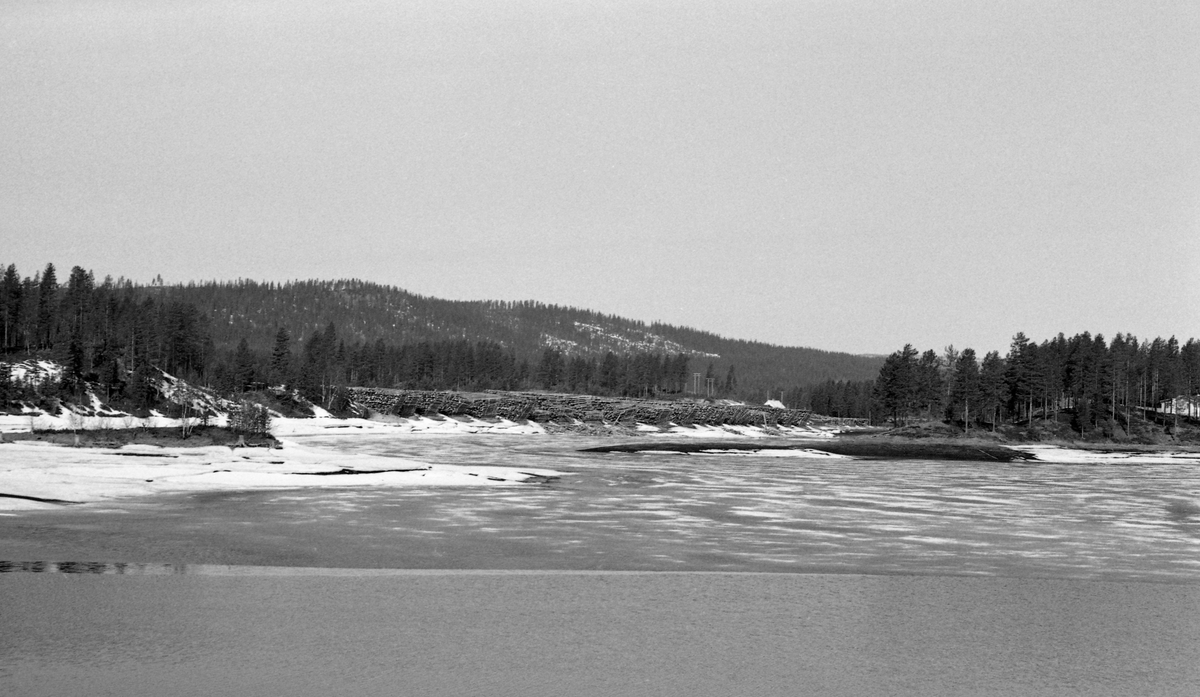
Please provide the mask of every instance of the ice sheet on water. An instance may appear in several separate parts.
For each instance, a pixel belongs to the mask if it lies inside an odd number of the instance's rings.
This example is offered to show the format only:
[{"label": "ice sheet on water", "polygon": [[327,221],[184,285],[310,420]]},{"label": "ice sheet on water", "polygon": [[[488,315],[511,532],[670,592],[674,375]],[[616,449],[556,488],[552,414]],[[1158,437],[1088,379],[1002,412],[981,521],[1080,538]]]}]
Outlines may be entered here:
[{"label": "ice sheet on water", "polygon": [[1034,455],[1038,461],[1069,464],[1200,464],[1200,453],[1179,451],[1145,452],[1140,451],[1094,450],[1076,449],[1050,445],[1021,445],[1014,448]]}]

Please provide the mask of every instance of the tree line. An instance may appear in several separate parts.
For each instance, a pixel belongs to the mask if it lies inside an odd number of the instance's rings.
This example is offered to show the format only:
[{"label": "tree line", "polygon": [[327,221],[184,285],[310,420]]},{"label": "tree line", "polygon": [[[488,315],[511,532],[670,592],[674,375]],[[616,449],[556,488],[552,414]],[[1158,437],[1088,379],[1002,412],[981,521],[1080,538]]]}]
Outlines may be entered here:
[{"label": "tree line", "polygon": [[[157,369],[188,379],[203,375],[216,356],[207,317],[191,304],[167,296],[156,286],[144,291],[125,279],[96,281],[92,273],[77,266],[72,269],[65,283],[60,284],[53,263],[31,277],[20,278],[15,265],[9,264],[0,279],[0,352],[10,361],[24,357],[48,358],[64,366],[60,382],[37,386],[36,390],[43,398],[64,390],[81,396],[89,382],[101,387],[101,399],[118,400],[145,409],[154,398],[146,380]],[[2,371],[6,399],[22,386],[10,384],[7,371]]]},{"label": "tree line", "polygon": [[[534,374],[548,347],[559,349],[566,357],[581,356],[601,362],[605,355],[655,354],[665,356],[686,353],[692,364],[692,391],[702,395],[761,401],[769,394],[778,395],[781,386],[810,384],[826,380],[869,380],[878,372],[882,358],[729,339],[702,331],[658,323],[649,324],[589,310],[530,301],[453,301],[417,295],[397,288],[351,279],[328,281],[296,281],[281,283],[247,281],[191,283],[164,287],[163,292],[192,305],[211,319],[211,335],[216,346],[233,348],[244,337],[253,351],[270,352],[279,326],[290,329],[295,350],[333,321],[346,345],[372,345],[380,339],[393,346],[466,340],[473,344],[490,340],[512,350],[518,362],[528,361]],[[728,380],[731,367],[736,379]]]},{"label": "tree line", "polygon": [[1058,420],[1061,414],[1068,413],[1073,427],[1081,431],[1096,428],[1111,430],[1120,420],[1128,423],[1132,411],[1157,408],[1162,402],[1200,393],[1200,342],[1191,338],[1181,345],[1175,337],[1140,340],[1134,335],[1117,333],[1110,342],[1102,335],[1085,332],[1067,338],[1062,334],[1037,344],[1022,333],[1015,334],[1005,357],[993,350],[980,358],[971,347],[960,351],[951,346],[939,354],[931,349],[921,352],[909,345],[887,357],[872,387],[871,409],[878,418],[887,417],[897,424],[916,418],[943,418],[969,427],[1007,422],[1030,422],[1037,417]]},{"label": "tree line", "polygon": [[[788,406],[836,416],[904,421],[914,418],[947,419],[973,427],[1069,413],[1080,430],[1129,417],[1129,411],[1200,391],[1200,346],[1195,339],[1140,339],[1129,334],[1059,336],[1037,343],[1017,333],[1005,357],[994,351],[980,357],[971,349],[921,352],[908,345],[880,362],[843,354],[728,340],[691,329],[640,323],[581,310],[534,303],[443,301],[360,281],[270,283],[138,284],[110,276],[98,281],[92,272],[75,265],[61,284],[54,264],[26,278],[10,263],[0,277],[0,351],[9,361],[29,357],[51,358],[65,367],[60,384],[37,386],[39,396],[96,389],[103,400],[146,409],[155,398],[146,378],[159,370],[227,394],[287,384],[318,404],[334,405],[346,385],[427,389],[541,389],[612,396],[655,397],[682,395],[750,399],[780,398]],[[25,394],[0,370],[0,400]]]},{"label": "tree line", "polygon": [[345,388],[350,386],[471,391],[539,389],[613,396],[655,397],[682,393],[690,359],[684,354],[667,355],[647,352],[625,354],[605,353],[603,357],[568,355],[559,349],[545,348],[536,364],[521,358],[510,348],[492,340],[423,340],[415,343],[394,345],[379,339],[371,343],[356,342],[348,345],[331,322],[322,332],[314,333],[293,353],[291,331],[280,326],[270,352],[257,352],[242,338],[228,360],[217,359],[211,381],[213,388],[225,393],[259,390],[269,386],[290,386],[315,403],[334,410],[344,407]]},{"label": "tree line", "polygon": [[[90,389],[107,402],[137,409],[149,408],[156,399],[149,380],[158,370],[229,395],[277,386],[294,388],[311,401],[336,408],[347,386],[474,390],[542,389],[619,396],[649,397],[682,394],[692,385],[691,357],[682,351],[648,350],[585,352],[541,345],[534,353],[494,339],[414,333],[390,342],[381,335],[366,341],[361,331],[347,333],[331,321],[318,331],[303,323],[297,332],[277,321],[270,327],[271,341],[265,346],[257,340],[268,320],[252,302],[239,306],[241,322],[203,309],[201,290],[217,286],[165,286],[158,280],[147,287],[109,276],[98,282],[92,273],[76,265],[61,285],[53,263],[31,277],[22,278],[11,263],[0,278],[0,352],[9,363],[25,358],[49,359],[63,365],[62,379],[55,384],[19,385],[9,380],[9,371],[0,371],[0,401],[29,398],[46,399],[72,394],[81,399]],[[271,294],[253,284],[250,300],[261,300]],[[737,388],[732,365],[721,387]],[[246,328],[242,335],[230,328]]]}]

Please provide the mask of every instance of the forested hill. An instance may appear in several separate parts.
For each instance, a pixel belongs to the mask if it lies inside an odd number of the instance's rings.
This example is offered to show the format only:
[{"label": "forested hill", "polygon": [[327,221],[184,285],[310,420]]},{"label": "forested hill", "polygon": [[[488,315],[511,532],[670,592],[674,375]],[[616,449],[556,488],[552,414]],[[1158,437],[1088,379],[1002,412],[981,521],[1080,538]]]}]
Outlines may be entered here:
[{"label": "forested hill", "polygon": [[53,264],[25,278],[10,264],[0,279],[1,350],[9,362],[24,357],[47,357],[68,365],[69,382],[77,386],[87,382],[125,385],[133,371],[161,369],[197,382],[232,389],[304,379],[328,392],[330,385],[407,386],[420,388],[598,390],[602,394],[695,393],[759,401],[786,391],[797,396],[816,382],[868,380],[876,376],[884,359],[729,339],[693,329],[640,322],[586,310],[528,301],[447,301],[359,280],[264,283],[250,281],[139,285],[125,280],[99,279],[91,272],[76,265],[61,284]]},{"label": "forested hill", "polygon": [[749,397],[765,397],[767,393],[830,380],[864,380],[877,376],[883,358],[722,338],[709,332],[656,323],[651,324],[586,310],[531,301],[452,301],[418,295],[397,288],[357,280],[301,281],[279,284],[248,281],[141,287],[141,293],[159,293],[192,305],[209,317],[212,336],[218,349],[231,349],[244,337],[253,350],[269,351],[280,327],[288,328],[297,346],[333,323],[340,339],[348,344],[383,342],[394,345],[462,339],[498,342],[535,366],[546,348],[557,348],[569,357],[601,358],[606,352],[687,354],[691,371],[713,376],[723,389],[733,366],[737,394]]}]

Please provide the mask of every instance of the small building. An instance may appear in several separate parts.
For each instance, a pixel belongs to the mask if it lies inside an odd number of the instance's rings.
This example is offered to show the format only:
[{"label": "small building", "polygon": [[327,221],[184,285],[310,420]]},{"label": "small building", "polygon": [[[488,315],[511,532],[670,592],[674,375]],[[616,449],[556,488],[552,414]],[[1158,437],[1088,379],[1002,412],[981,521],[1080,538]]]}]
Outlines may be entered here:
[{"label": "small building", "polygon": [[1195,418],[1200,418],[1200,395],[1192,396],[1179,396],[1169,400],[1163,401],[1159,406],[1158,410],[1160,413],[1173,414]]}]

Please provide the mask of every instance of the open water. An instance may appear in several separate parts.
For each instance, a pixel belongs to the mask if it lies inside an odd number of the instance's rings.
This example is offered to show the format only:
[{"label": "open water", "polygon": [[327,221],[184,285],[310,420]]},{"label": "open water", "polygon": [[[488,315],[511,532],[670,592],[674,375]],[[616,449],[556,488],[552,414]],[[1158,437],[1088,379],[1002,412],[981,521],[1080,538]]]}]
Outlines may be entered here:
[{"label": "open water", "polygon": [[0,571],[56,571],[60,573],[0,573],[0,679],[21,694],[59,694],[85,687],[94,694],[324,694],[354,690],[374,694],[600,695],[605,694],[1200,694],[1200,478],[1190,465],[978,463],[655,454],[584,454],[588,439],[493,437],[351,437],[305,439],[310,445],[448,463],[485,463],[560,470],[565,476],[551,484],[485,489],[286,491],[184,497],[0,517]]}]

